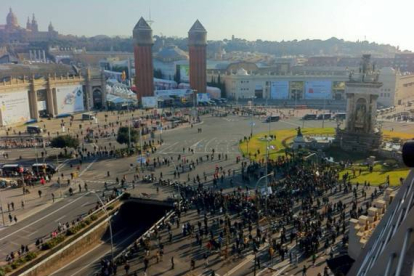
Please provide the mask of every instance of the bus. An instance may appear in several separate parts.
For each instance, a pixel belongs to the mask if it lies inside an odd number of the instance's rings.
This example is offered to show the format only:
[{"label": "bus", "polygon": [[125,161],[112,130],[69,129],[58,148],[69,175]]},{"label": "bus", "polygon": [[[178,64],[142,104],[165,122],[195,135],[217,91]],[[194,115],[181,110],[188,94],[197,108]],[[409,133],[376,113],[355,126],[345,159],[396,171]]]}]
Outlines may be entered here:
[{"label": "bus", "polygon": [[266,118],[265,122],[268,123],[272,122],[276,122],[280,120],[280,116],[270,116]]},{"label": "bus", "polygon": [[303,116],[302,119],[303,120],[315,120],[317,119],[317,115],[315,114],[307,114]]},{"label": "bus", "polygon": [[57,171],[56,167],[50,164],[46,163],[35,163],[33,164],[32,165],[32,171],[35,173],[42,173],[53,174],[57,172]]},{"label": "bus", "polygon": [[338,113],[334,115],[333,118],[335,120],[345,120],[346,118],[346,113]]},{"label": "bus", "polygon": [[22,172],[23,174],[24,168],[19,164],[6,164],[1,167],[2,176],[19,176]]},{"label": "bus", "polygon": [[317,120],[323,120],[323,119],[327,120],[331,119],[332,115],[330,113],[326,113],[324,114],[320,114],[317,116]]}]

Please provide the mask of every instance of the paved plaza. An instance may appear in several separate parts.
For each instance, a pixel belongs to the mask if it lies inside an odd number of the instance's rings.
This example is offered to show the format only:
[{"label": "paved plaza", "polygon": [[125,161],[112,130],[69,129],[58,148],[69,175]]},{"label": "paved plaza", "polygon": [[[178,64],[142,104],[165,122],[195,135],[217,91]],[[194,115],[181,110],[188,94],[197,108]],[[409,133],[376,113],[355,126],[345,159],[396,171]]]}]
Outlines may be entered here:
[{"label": "paved plaza", "polygon": [[[251,173],[249,181],[242,177],[242,162],[250,163],[241,156],[238,146],[239,140],[250,134],[253,120],[253,133],[268,131],[268,124],[263,123],[265,116],[253,116],[229,115],[225,117],[214,117],[209,114],[201,116],[201,123],[185,123],[172,130],[165,122],[162,134],[158,131],[153,139],[157,149],[148,158],[152,163],[154,159],[161,163],[154,171],[136,172],[129,164],[137,165],[137,156],[117,158],[94,154],[80,162],[76,159],[48,160],[47,156],[61,152],[38,143],[37,148],[19,145],[14,148],[3,148],[3,153],[10,155],[0,163],[19,163],[29,165],[42,157],[40,152],[44,151],[46,160],[59,166],[60,171],[46,184],[29,187],[30,193],[23,195],[21,188],[1,190],[0,199],[4,211],[0,231],[0,260],[4,261],[10,252],[19,250],[20,246],[33,244],[40,238],[48,237],[61,223],[72,222],[96,206],[97,199],[94,193],[107,196],[113,187],[121,188],[116,179],[126,178],[126,191],[137,197],[142,197],[158,200],[176,199],[181,197],[176,186],[159,185],[158,181],[151,183],[132,182],[137,173],[141,178],[152,173],[158,179],[177,181],[189,189],[188,195],[183,197],[187,211],[183,209],[178,229],[176,225],[177,217],[171,223],[172,242],[169,242],[169,232],[167,228],[160,229],[159,236],[165,246],[163,260],[159,260],[159,242],[151,240],[149,250],[145,251],[140,244],[129,261],[130,271],[143,275],[144,260],[148,259],[147,275],[210,275],[214,271],[215,275],[246,275],[254,273],[254,259],[256,259],[256,275],[301,275],[304,264],[307,268],[307,275],[323,274],[330,251],[324,249],[324,244],[320,242],[315,254],[306,257],[296,241],[289,243],[281,240],[282,226],[276,231],[268,231],[265,215],[260,213],[261,222],[257,228],[257,220],[249,217],[252,231],[249,231],[249,220],[245,220],[243,227],[232,233],[232,239],[227,244],[227,253],[220,249],[207,249],[206,245],[210,239],[206,232],[201,247],[197,244],[196,236],[200,222],[203,228],[206,214],[208,228],[216,241],[221,236],[222,244],[226,245],[227,219],[231,221],[228,228],[235,228],[234,223],[242,223],[242,216],[235,210],[224,211],[220,203],[213,209],[196,210],[189,197],[199,185],[198,181],[204,184],[202,190],[218,197],[237,194],[237,198],[253,196],[257,178]],[[82,122],[77,114],[71,124],[70,118],[47,120],[38,124],[48,130],[42,135],[47,139],[62,131],[61,123],[65,123],[65,132],[83,137],[85,128],[90,128],[99,133],[116,132],[121,123],[126,126],[133,117],[146,116],[150,112],[135,111],[122,114],[112,113],[98,113],[98,122]],[[110,246],[106,240],[92,251],[69,263],[53,275],[91,275],[100,271],[100,260],[109,256]],[[271,130],[301,128],[304,124],[299,118],[312,110],[290,110],[268,109],[267,114],[283,115],[282,121],[271,123]],[[341,202],[347,207],[331,214],[338,224],[342,213],[346,213],[347,221],[355,199],[352,191],[345,192],[334,193],[326,188],[323,193],[331,204]],[[136,231],[128,228],[114,233],[117,254],[142,234],[142,228]],[[92,153],[112,147],[122,147],[115,142],[116,136],[98,136],[92,143],[83,143],[83,148]],[[383,128],[403,132],[414,131],[414,123],[384,122]],[[359,185],[357,200],[358,208],[369,202],[374,189]],[[25,126],[1,130],[1,136],[22,139]],[[269,240],[287,251],[283,261],[278,251],[269,259]],[[292,204],[292,216],[303,215],[303,202],[296,198]],[[235,248],[237,233],[241,233],[247,240],[245,248],[239,252]],[[342,234],[337,234],[332,248],[335,255],[342,251]],[[305,128],[321,127],[322,121],[305,121]],[[183,225],[192,225],[197,231],[183,235]],[[286,234],[297,233],[290,220],[286,225]],[[278,181],[283,178],[285,171],[278,171],[272,181]],[[285,216],[274,214],[274,222],[284,221]],[[78,173],[69,186],[66,182],[74,171]],[[324,127],[336,127],[335,122],[325,120]],[[147,119],[148,127],[156,126],[155,120]],[[123,265],[118,268],[118,275],[125,273]],[[68,190],[72,186],[75,195],[69,197]],[[322,242],[328,236],[325,230],[320,238]],[[251,242],[259,237],[265,237],[264,241]],[[171,270],[171,257],[174,257],[174,270]],[[174,175],[174,167],[178,167],[179,174]],[[191,260],[195,260],[195,268],[191,269]],[[59,176],[63,180],[60,185],[56,182]],[[18,221],[9,221],[9,214]],[[143,140],[148,141],[152,138],[147,135]],[[323,205],[316,212],[323,213]],[[327,218],[322,222],[326,229]],[[210,158],[214,151],[214,160]],[[189,169],[191,162],[195,166]],[[157,142],[162,139],[162,146]],[[168,165],[162,160],[169,160]],[[263,172],[263,167],[256,172]],[[289,254],[293,257],[290,263]]]}]

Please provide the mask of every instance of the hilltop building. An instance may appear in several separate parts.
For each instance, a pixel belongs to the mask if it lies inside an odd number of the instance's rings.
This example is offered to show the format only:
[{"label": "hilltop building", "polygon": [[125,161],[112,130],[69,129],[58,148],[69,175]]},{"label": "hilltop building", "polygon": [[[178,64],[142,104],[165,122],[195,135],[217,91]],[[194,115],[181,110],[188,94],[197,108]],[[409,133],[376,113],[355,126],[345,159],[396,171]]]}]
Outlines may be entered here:
[{"label": "hilltop building", "polygon": [[36,19],[34,14],[32,15],[32,19],[28,18],[27,20],[26,27],[21,27],[18,22],[17,16],[13,12],[11,8],[6,18],[6,25],[0,25],[0,44],[15,43],[22,43],[33,42],[48,41],[52,40],[57,39],[59,35],[57,31],[56,32],[51,22],[49,25],[47,31],[39,31],[39,27]]}]

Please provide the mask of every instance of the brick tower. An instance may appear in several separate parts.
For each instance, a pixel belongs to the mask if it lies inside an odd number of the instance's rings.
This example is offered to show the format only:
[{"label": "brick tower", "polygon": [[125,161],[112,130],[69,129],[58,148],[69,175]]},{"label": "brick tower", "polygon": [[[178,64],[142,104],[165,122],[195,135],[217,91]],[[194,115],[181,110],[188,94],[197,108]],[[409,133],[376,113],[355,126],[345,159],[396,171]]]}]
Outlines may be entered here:
[{"label": "brick tower", "polygon": [[140,104],[142,97],[153,96],[154,94],[153,71],[152,48],[153,43],[152,30],[146,21],[141,17],[136,25],[133,30],[134,47],[135,69],[135,83],[137,91],[137,97]]},{"label": "brick tower", "polygon": [[191,28],[188,33],[189,53],[190,85],[191,89],[197,90],[197,93],[205,93],[207,84],[206,79],[206,56],[207,36],[207,32],[201,23],[197,19]]}]

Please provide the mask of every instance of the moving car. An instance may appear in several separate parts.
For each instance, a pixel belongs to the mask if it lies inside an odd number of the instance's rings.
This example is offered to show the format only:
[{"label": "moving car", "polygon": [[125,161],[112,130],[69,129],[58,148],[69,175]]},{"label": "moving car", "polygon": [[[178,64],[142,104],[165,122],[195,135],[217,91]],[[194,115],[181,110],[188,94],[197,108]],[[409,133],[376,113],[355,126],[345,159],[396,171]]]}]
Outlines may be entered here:
[{"label": "moving car", "polygon": [[29,134],[40,134],[42,132],[42,128],[41,128],[38,126],[27,126],[27,129],[26,129]]},{"label": "moving car", "polygon": [[280,120],[280,116],[270,116],[266,118],[265,122],[268,123],[272,122],[276,122]]},{"label": "moving car", "polygon": [[83,113],[82,116],[82,120],[93,120],[95,119],[95,115],[94,115],[90,113]]}]

